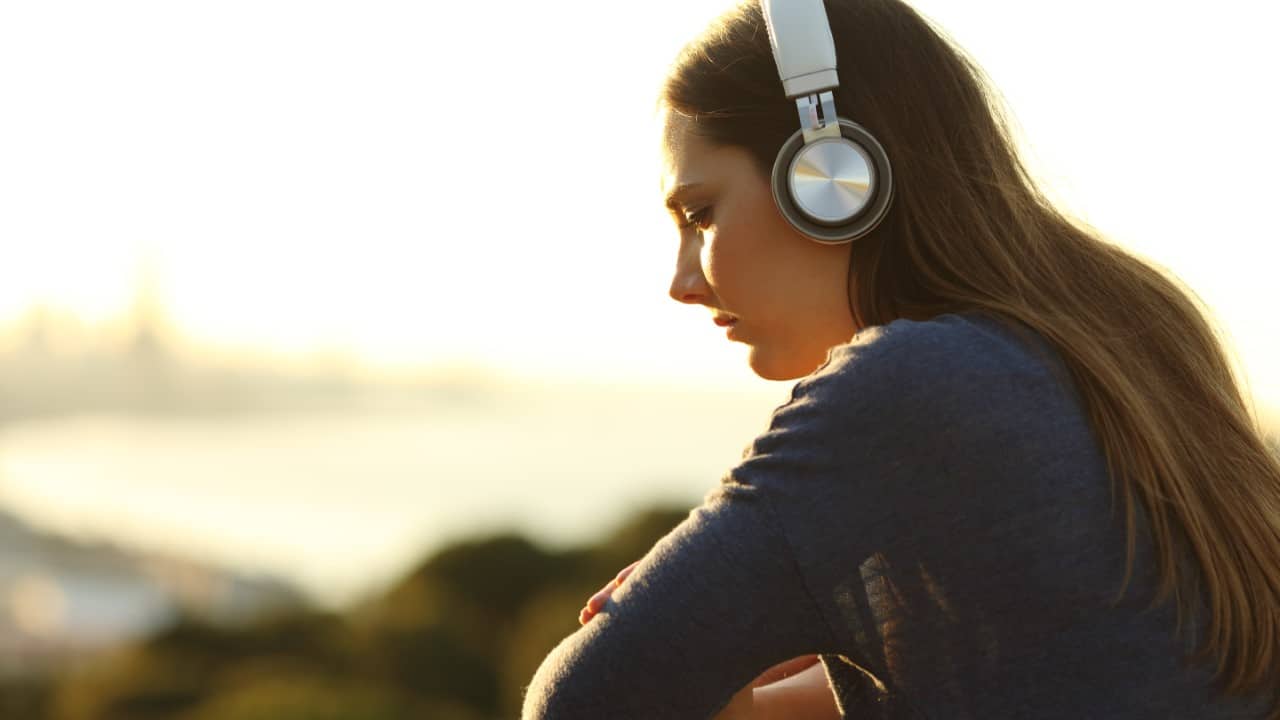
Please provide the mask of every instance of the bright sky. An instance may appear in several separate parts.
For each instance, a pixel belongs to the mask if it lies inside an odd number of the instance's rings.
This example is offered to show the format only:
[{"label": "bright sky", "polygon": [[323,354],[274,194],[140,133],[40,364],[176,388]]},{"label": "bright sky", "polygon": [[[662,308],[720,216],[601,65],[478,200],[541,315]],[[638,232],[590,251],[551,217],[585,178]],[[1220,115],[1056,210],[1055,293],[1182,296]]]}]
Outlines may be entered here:
[{"label": "bright sky", "polygon": [[[703,310],[681,306],[665,297],[677,238],[658,200],[653,104],[657,84],[677,49],[727,4],[722,0],[675,0],[464,3],[270,0],[71,2],[0,3],[0,233],[0,322],[39,302],[68,308],[97,323],[127,309],[144,262],[155,266],[173,318],[198,343],[296,352],[348,349],[376,363],[477,362],[522,371],[753,383],[742,345],[728,343]],[[991,73],[1023,127],[1042,171],[1067,205],[1116,238],[1179,273],[1219,313],[1258,396],[1280,406],[1280,322],[1275,313],[1275,168],[1280,166],[1273,9],[1254,0],[1198,4],[1089,0],[1057,4],[1006,0],[918,0],[913,4],[947,28]]]}]

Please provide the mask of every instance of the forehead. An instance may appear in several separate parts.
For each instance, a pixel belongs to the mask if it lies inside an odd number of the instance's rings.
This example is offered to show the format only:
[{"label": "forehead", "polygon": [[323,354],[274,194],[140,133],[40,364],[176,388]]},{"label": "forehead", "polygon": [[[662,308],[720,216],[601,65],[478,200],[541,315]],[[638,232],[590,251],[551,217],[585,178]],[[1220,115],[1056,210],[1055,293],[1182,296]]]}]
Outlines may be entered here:
[{"label": "forehead", "polygon": [[659,112],[661,171],[661,190],[664,195],[679,186],[703,183],[713,161],[713,148],[702,138],[692,131],[693,123],[691,119],[664,106]]}]

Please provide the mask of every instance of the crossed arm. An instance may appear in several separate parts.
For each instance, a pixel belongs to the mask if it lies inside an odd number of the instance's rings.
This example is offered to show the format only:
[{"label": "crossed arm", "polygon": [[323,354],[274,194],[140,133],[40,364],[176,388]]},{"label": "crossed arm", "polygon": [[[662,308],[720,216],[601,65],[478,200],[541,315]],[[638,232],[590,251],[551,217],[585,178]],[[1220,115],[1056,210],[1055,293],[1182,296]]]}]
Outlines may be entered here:
[{"label": "crossed arm", "polygon": [[[805,655],[776,665],[759,676],[735,695],[726,708],[711,720],[794,720],[801,718],[808,720],[837,720],[841,718],[823,668],[816,655]],[[599,612],[612,594],[627,578],[639,562],[638,560],[620,571],[615,578],[589,599],[579,615],[579,622],[584,625]]]},{"label": "crossed arm", "polygon": [[878,373],[850,375],[833,366],[827,375],[819,374],[795,386],[792,400],[774,412],[769,430],[757,437],[744,457],[678,526],[657,542],[627,577],[596,603],[599,612],[551,650],[526,689],[522,712],[524,720],[594,717],[642,720],[763,720],[771,716],[836,718],[835,695],[810,659],[806,673],[785,684],[757,681],[791,659],[842,650],[841,642],[819,604],[833,589],[810,586],[804,563],[817,551],[861,559],[878,543],[873,535],[840,530],[827,546],[809,537],[797,544],[792,532],[816,521],[835,528],[859,527],[866,504],[853,497],[865,487],[849,478],[851,473],[880,477],[892,475],[877,466],[893,445],[879,441],[884,432],[896,432],[896,426],[864,411],[869,389],[885,393]]}]

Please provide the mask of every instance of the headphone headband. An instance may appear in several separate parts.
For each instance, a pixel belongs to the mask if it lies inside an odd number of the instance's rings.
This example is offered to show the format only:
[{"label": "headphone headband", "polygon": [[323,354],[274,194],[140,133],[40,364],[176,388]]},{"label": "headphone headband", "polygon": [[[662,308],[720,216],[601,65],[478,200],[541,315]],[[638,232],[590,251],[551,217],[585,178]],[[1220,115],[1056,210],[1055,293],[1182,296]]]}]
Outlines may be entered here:
[{"label": "headphone headband", "polygon": [[834,43],[823,0],[760,0],[774,56],[787,98],[793,98],[839,87]]},{"label": "headphone headband", "polygon": [[771,177],[772,191],[779,211],[796,229],[817,242],[836,244],[850,242],[869,234],[884,219],[893,195],[892,172],[888,157],[879,142],[862,127],[837,115],[834,92],[839,86],[833,36],[823,0],[759,0],[771,47],[786,96],[795,101],[800,127],[778,152]]}]

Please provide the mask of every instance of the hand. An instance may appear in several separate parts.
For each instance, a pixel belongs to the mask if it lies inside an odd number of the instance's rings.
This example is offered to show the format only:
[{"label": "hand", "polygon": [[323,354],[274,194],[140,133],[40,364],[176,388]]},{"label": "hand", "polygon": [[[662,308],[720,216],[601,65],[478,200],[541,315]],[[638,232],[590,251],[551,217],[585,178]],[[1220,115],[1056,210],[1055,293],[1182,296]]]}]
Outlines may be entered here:
[{"label": "hand", "polygon": [[579,614],[579,622],[584,625],[601,610],[611,595],[631,573],[640,561],[635,561],[619,572],[616,577],[590,598]]},{"label": "hand", "polygon": [[[756,696],[755,690],[796,675],[819,664],[818,655],[808,655],[791,659],[769,668],[731,698],[730,702],[711,720],[757,720],[762,717],[795,717],[791,702],[784,698],[780,704],[775,697],[768,698],[769,702],[767,706],[762,706],[757,702],[762,699]],[[823,682],[819,697],[830,695]]]}]

